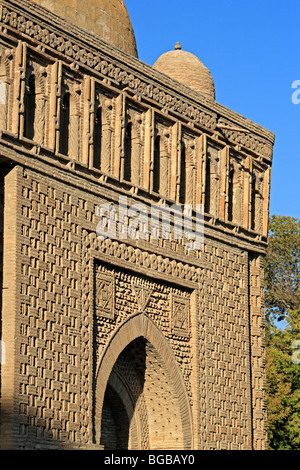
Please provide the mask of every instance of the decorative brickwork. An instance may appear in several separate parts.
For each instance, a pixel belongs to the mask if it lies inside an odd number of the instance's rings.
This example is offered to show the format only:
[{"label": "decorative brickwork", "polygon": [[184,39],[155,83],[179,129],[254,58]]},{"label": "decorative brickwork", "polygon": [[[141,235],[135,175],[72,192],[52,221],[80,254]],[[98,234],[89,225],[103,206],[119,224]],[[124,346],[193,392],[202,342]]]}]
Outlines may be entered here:
[{"label": "decorative brickwork", "polygon": [[253,448],[260,450],[265,449],[267,445],[267,437],[266,423],[264,419],[266,408],[266,388],[265,365],[265,352],[264,333],[265,329],[264,322],[264,287],[263,278],[264,266],[262,256],[258,255],[249,255],[249,301],[251,344],[251,360],[252,402],[253,424]]},{"label": "decorative brickwork", "polygon": [[[263,259],[267,244],[271,163],[274,136],[266,130],[159,72],[77,26],[67,23],[28,0],[0,0],[0,219],[1,341],[5,344],[6,360],[1,366],[1,448],[6,449],[265,449],[266,437],[263,314]],[[189,206],[192,224],[196,225],[198,205],[204,206],[204,244],[195,250],[188,249],[186,234],[175,237],[176,217],[185,204]],[[106,238],[96,231],[103,217],[99,207],[117,207],[121,197],[127,218],[111,210],[115,231]],[[149,216],[154,206],[161,211],[148,231],[145,219],[138,226],[139,237],[131,237],[136,219],[132,208],[140,204]],[[175,206],[177,211],[170,213],[170,237],[162,218],[162,209]]]},{"label": "decorative brickwork", "polygon": [[30,435],[55,441],[64,440],[77,443],[79,438],[80,404],[80,377],[79,373],[80,349],[79,335],[81,320],[80,316],[81,308],[79,265],[80,261],[80,236],[77,223],[71,222],[72,201],[69,196],[58,188],[40,181],[26,172],[21,179],[19,188],[21,217],[18,222],[22,236],[20,267],[20,315],[18,320],[20,324],[20,369],[25,379],[18,393],[20,433],[26,441]]},{"label": "decorative brickwork", "polygon": [[207,270],[205,281],[207,291],[206,328],[206,348],[208,359],[206,364],[208,372],[207,383],[207,426],[209,447],[217,449],[251,449],[251,419],[249,403],[250,396],[249,369],[249,338],[247,284],[247,256],[245,252],[236,250],[229,251],[223,248],[207,247],[207,256],[211,260],[210,264],[211,268]]}]

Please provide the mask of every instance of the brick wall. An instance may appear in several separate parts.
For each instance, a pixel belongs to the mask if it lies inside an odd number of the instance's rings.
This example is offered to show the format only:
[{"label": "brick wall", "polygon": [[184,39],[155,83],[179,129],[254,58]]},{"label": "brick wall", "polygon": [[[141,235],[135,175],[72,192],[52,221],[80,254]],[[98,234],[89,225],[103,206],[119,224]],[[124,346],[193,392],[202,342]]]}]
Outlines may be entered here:
[{"label": "brick wall", "polygon": [[[109,263],[92,229],[96,227],[95,208],[98,202],[67,185],[18,167],[17,171],[18,229],[18,245],[21,255],[18,261],[17,287],[20,291],[19,306],[16,310],[17,332],[16,345],[22,354],[16,356],[18,374],[14,377],[18,386],[14,393],[16,446],[42,447],[75,446],[90,443],[91,423],[87,418],[91,411],[94,377],[106,346],[120,326],[141,307],[157,326],[169,344],[177,364],[181,371],[186,392],[194,411],[194,433],[199,436],[197,446],[204,448],[249,449],[252,444],[252,419],[256,420],[256,448],[263,448],[263,396],[259,398],[264,386],[262,368],[261,319],[260,287],[261,266],[249,261],[247,251],[236,248],[229,248],[225,244],[208,239],[201,255],[203,271],[196,303],[191,296],[193,290],[149,278],[138,267],[125,270]],[[179,301],[188,299],[190,318],[179,325],[174,318],[174,299]],[[91,371],[84,359],[92,325],[94,352],[89,350],[88,357],[96,358]],[[92,281],[92,289],[88,288],[88,308],[85,303],[84,266],[88,267],[88,281]],[[114,304],[105,303],[106,294],[113,287]],[[143,373],[153,385],[155,374],[144,368]],[[250,368],[250,349],[254,354],[252,386]],[[95,312],[95,322],[86,323],[90,311]],[[255,399],[255,418],[252,414],[252,399]],[[203,407],[197,403],[200,395]],[[249,316],[249,291],[251,309]],[[263,380],[257,388],[256,381]]]},{"label": "brick wall", "polygon": [[68,193],[41,178],[35,178],[20,169],[19,201],[21,216],[19,223],[21,235],[20,240],[21,253],[19,278],[20,286],[20,311],[16,313],[19,329],[18,341],[21,353],[19,357],[21,377],[21,384],[15,394],[18,402],[19,442],[30,440],[33,447],[40,442],[44,445],[57,447],[58,442],[66,441],[71,444],[80,442],[79,430],[80,426],[80,305],[80,236],[77,223],[72,218],[72,212],[78,201],[72,199]]},{"label": "brick wall", "polygon": [[265,416],[266,416],[266,386],[265,363],[265,329],[264,306],[264,261],[262,256],[257,254],[249,254],[249,306],[250,330],[251,381],[252,404],[253,434],[252,436],[254,449],[263,450],[267,448],[267,432]]},{"label": "brick wall", "polygon": [[[154,245],[145,243],[152,251],[151,265],[144,249],[115,242],[98,240],[95,233],[97,205],[103,200],[75,188],[70,181],[63,182],[17,166],[10,178],[6,198],[17,205],[12,214],[20,214],[15,220],[16,245],[9,256],[11,260],[17,253],[16,275],[13,281],[18,295],[14,310],[16,338],[12,346],[14,375],[11,379],[15,386],[12,397],[14,448],[70,448],[100,444],[94,437],[96,432],[93,407],[96,381],[106,352],[113,355],[106,378],[115,385],[106,395],[102,421],[104,443],[110,441],[109,433],[117,434],[116,410],[120,404],[114,394],[119,385],[111,375],[119,354],[106,347],[113,342],[128,320],[143,311],[157,330],[157,350],[149,340],[147,348],[122,357],[129,365],[132,357],[144,357],[144,365],[139,364],[142,380],[138,394],[126,411],[129,418],[128,438],[132,448],[182,446],[188,433],[193,436],[195,448],[212,449],[247,449],[264,447],[264,392],[261,293],[261,257],[248,258],[247,251],[207,237],[197,263],[203,268],[170,263],[170,259],[161,257],[157,263]],[[183,429],[183,399],[192,413],[193,428]],[[119,362],[116,367],[130,389],[137,390],[127,369]],[[180,370],[182,386],[171,372],[173,366]],[[124,333],[120,343],[127,347],[130,335]],[[167,341],[167,352],[164,356],[160,341]],[[171,402],[173,413],[169,415],[164,411]],[[129,400],[121,389],[123,404]],[[4,308],[4,323],[10,327]],[[253,356],[250,370],[250,352]],[[120,438],[123,446],[126,437]]]},{"label": "brick wall", "polygon": [[206,288],[206,329],[207,405],[207,431],[208,447],[212,449],[251,449],[251,419],[249,347],[248,290],[247,282],[248,258],[246,252],[236,249],[221,248],[217,246],[208,245],[204,248],[207,253],[208,267],[205,280]]},{"label": "brick wall", "polygon": [[[262,449],[266,446],[263,317],[263,274],[262,257],[267,245],[270,180],[274,134],[211,100],[209,108],[207,100],[140,62],[107,45],[63,20],[58,24],[51,13],[38,6],[46,4],[45,0],[9,2],[1,0],[2,45],[0,52],[1,79],[6,91],[6,105],[0,109],[0,161],[8,160],[16,165],[5,175],[5,190],[3,196],[3,177],[0,183],[0,212],[3,216],[2,235],[0,222],[0,279],[2,269],[5,288],[1,302],[1,338],[6,348],[6,362],[1,368],[1,446],[8,449],[65,448],[102,448],[109,445],[124,446],[127,439],[131,448]],[[205,233],[204,248],[190,253],[183,240],[155,239],[154,232],[141,240],[99,239],[96,234],[97,218],[96,209],[102,203],[117,203],[120,195],[126,195],[129,205],[142,201],[147,206],[180,203],[204,205]],[[34,79],[36,108],[30,126],[34,132],[26,133],[28,96]],[[80,18],[71,15],[69,8],[61,10],[61,2],[53,1],[53,11],[81,25],[93,17]],[[128,415],[127,425],[121,428],[119,416]],[[117,231],[124,235],[124,224],[117,219]],[[124,23],[124,3],[116,0]],[[69,138],[62,148],[66,131]],[[136,357],[141,359],[133,371]],[[129,41],[135,49],[133,37]]]}]

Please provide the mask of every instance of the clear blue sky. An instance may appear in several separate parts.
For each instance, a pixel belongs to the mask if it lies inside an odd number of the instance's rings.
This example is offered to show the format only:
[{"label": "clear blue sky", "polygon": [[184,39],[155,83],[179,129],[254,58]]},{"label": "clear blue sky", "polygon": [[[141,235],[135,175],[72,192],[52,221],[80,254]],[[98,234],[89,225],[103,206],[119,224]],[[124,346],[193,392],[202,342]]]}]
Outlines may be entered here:
[{"label": "clear blue sky", "polygon": [[179,40],[183,49],[196,54],[210,70],[214,78],[216,90],[216,101],[275,133],[276,137],[273,161],[270,213],[300,218],[300,105],[292,104],[292,83],[296,80],[300,80],[300,0],[125,0],[135,32],[140,60],[152,66],[161,54],[174,48],[175,43]]}]

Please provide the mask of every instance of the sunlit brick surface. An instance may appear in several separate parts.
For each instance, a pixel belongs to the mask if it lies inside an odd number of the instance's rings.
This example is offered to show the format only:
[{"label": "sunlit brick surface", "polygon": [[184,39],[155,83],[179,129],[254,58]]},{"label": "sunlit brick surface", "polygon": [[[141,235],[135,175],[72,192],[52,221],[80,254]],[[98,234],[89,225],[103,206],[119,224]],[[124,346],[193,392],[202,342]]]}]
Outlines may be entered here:
[{"label": "sunlit brick surface", "polygon": [[[1,344],[5,345],[5,361],[1,365],[1,449],[223,449],[232,450],[265,449],[266,443],[263,284],[263,259],[267,245],[270,181],[274,137],[272,133],[175,80],[82,30],[64,23],[63,34],[53,14],[29,0],[0,0],[1,43],[0,48],[0,232]],[[204,243],[196,249],[188,250],[186,233],[176,238],[173,230],[168,239],[162,219],[150,220],[151,208],[191,208],[194,225],[199,206],[203,208]],[[110,220],[116,229],[105,238],[97,235],[102,213],[97,209],[110,204],[115,210]],[[124,236],[137,220],[133,208],[139,203],[150,217],[138,224],[138,233],[145,236]],[[121,218],[120,197],[125,201],[127,217]],[[61,14],[65,13],[72,2],[64,2]],[[170,216],[171,229],[176,225],[173,212]]]}]

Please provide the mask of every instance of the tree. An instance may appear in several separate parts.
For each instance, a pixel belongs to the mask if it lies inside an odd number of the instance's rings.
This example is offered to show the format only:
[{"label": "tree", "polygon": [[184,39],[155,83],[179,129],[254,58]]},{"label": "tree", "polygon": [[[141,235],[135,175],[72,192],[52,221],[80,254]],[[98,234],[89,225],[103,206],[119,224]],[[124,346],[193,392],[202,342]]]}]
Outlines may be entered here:
[{"label": "tree", "polygon": [[265,301],[266,323],[266,337],[267,359],[266,363],[267,377],[267,401],[269,440],[269,448],[276,450],[300,450],[300,353],[298,354],[300,346],[300,220],[289,217],[273,215],[270,220],[269,235],[269,244],[265,261]]},{"label": "tree", "polygon": [[267,319],[276,318],[280,321],[285,320],[289,323],[292,323],[293,319],[299,317],[300,301],[300,220],[290,217],[273,215],[270,220],[269,229],[269,242],[266,259],[265,268],[265,288],[266,286],[265,300]]}]

